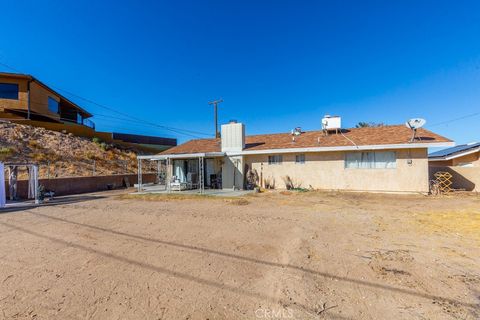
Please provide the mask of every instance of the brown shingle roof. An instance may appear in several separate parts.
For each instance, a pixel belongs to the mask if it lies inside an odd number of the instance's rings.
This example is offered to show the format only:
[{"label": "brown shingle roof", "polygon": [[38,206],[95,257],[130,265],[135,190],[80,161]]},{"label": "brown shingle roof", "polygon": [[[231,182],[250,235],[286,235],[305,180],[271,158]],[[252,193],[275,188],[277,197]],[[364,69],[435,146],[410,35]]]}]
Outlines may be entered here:
[{"label": "brown shingle roof", "polygon": [[[411,130],[404,125],[394,125],[392,126],[370,127],[361,128],[343,129],[343,135],[332,133],[325,137],[322,131],[310,131],[304,132],[300,135],[295,137],[295,141],[292,141],[292,135],[289,133],[269,134],[246,136],[246,145],[244,151],[274,149],[317,147],[330,147],[353,146],[349,139],[359,146],[395,144],[408,144],[411,138]],[[189,141],[185,143],[162,152],[162,154],[176,154],[193,153],[220,152],[221,148],[220,139],[198,139]],[[452,142],[451,140],[425,129],[421,128],[417,131],[417,138],[416,143]]]}]

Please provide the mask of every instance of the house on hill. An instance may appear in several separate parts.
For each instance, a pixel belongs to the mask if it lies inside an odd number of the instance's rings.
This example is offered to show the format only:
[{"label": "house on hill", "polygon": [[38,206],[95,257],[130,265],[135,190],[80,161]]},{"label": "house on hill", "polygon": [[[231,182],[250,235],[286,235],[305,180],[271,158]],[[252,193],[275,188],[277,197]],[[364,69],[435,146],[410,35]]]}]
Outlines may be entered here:
[{"label": "house on hill", "polygon": [[256,179],[255,184],[267,188],[287,188],[296,187],[320,189],[383,192],[417,192],[424,193],[429,191],[428,147],[454,146],[453,141],[420,127],[412,140],[412,130],[402,125],[343,129],[338,127],[334,130],[302,131],[298,128],[290,133],[251,135],[245,135],[245,126],[240,123],[232,122],[221,126],[221,138],[192,140],[156,155],[139,157],[139,159],[165,161],[167,170],[167,183],[183,183],[206,188],[244,189],[252,177]]},{"label": "house on hill", "polygon": [[97,137],[106,142],[119,144],[148,152],[159,152],[177,145],[177,139],[110,132],[97,132],[94,123],[91,119],[93,115],[31,75],[15,73],[8,73],[0,72],[0,120],[7,120],[12,122],[45,128],[51,130],[73,134],[77,136],[90,138]]},{"label": "house on hill", "polygon": [[93,136],[95,129],[95,125],[90,119],[93,115],[65,97],[52,89],[31,75],[10,73],[0,73],[0,118],[6,120],[19,123],[45,127],[45,128],[57,131],[64,130],[80,136]]}]

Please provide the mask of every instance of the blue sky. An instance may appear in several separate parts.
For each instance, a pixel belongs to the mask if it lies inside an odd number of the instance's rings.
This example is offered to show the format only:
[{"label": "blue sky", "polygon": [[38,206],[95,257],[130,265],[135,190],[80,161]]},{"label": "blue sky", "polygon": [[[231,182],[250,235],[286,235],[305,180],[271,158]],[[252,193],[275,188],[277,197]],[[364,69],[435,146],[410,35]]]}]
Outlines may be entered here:
[{"label": "blue sky", "polygon": [[[155,124],[213,134],[213,109],[206,102],[221,97],[226,101],[220,106],[220,123],[235,119],[246,123],[247,134],[285,132],[297,126],[307,130],[319,130],[321,117],[325,114],[342,115],[344,126],[351,127],[361,120],[397,124],[413,117],[426,117],[428,128],[462,143],[480,140],[480,1],[305,1],[10,1],[0,0],[3,13],[0,22],[0,61],[22,72],[31,74],[48,84],[74,93],[132,116]],[[159,127],[123,120],[126,116],[113,113],[96,105],[65,94],[95,114],[94,120],[99,130],[177,137],[181,142],[192,138]],[[477,115],[448,123],[443,123],[473,114]],[[12,71],[1,65],[0,70]]]}]

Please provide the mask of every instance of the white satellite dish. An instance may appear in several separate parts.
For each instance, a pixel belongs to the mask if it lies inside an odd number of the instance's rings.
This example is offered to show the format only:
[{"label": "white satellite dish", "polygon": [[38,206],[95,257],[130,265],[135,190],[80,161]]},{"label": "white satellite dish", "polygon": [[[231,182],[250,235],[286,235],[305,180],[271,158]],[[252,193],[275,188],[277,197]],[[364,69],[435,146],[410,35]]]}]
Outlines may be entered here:
[{"label": "white satellite dish", "polygon": [[406,122],[406,126],[411,129],[417,129],[425,125],[426,124],[426,120],[421,118],[415,118],[411,119]]},{"label": "white satellite dish", "polygon": [[415,140],[416,136],[416,132],[418,128],[420,128],[426,124],[426,120],[422,118],[412,118],[405,123],[406,126],[412,130],[412,137],[410,141],[411,142],[413,142]]}]

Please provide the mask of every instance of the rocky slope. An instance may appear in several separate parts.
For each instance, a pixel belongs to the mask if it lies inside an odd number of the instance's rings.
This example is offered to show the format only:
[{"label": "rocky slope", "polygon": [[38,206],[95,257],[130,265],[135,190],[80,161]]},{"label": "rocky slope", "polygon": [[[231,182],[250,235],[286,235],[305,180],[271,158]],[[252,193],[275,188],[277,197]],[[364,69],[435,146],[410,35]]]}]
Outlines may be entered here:
[{"label": "rocky slope", "polygon": [[30,162],[38,163],[40,170],[40,178],[52,177],[81,176],[104,175],[130,173],[136,173],[137,164],[135,151],[122,149],[121,147],[107,144],[96,139],[88,139],[32,126],[16,124],[2,121],[0,125],[0,161],[25,163]]}]

